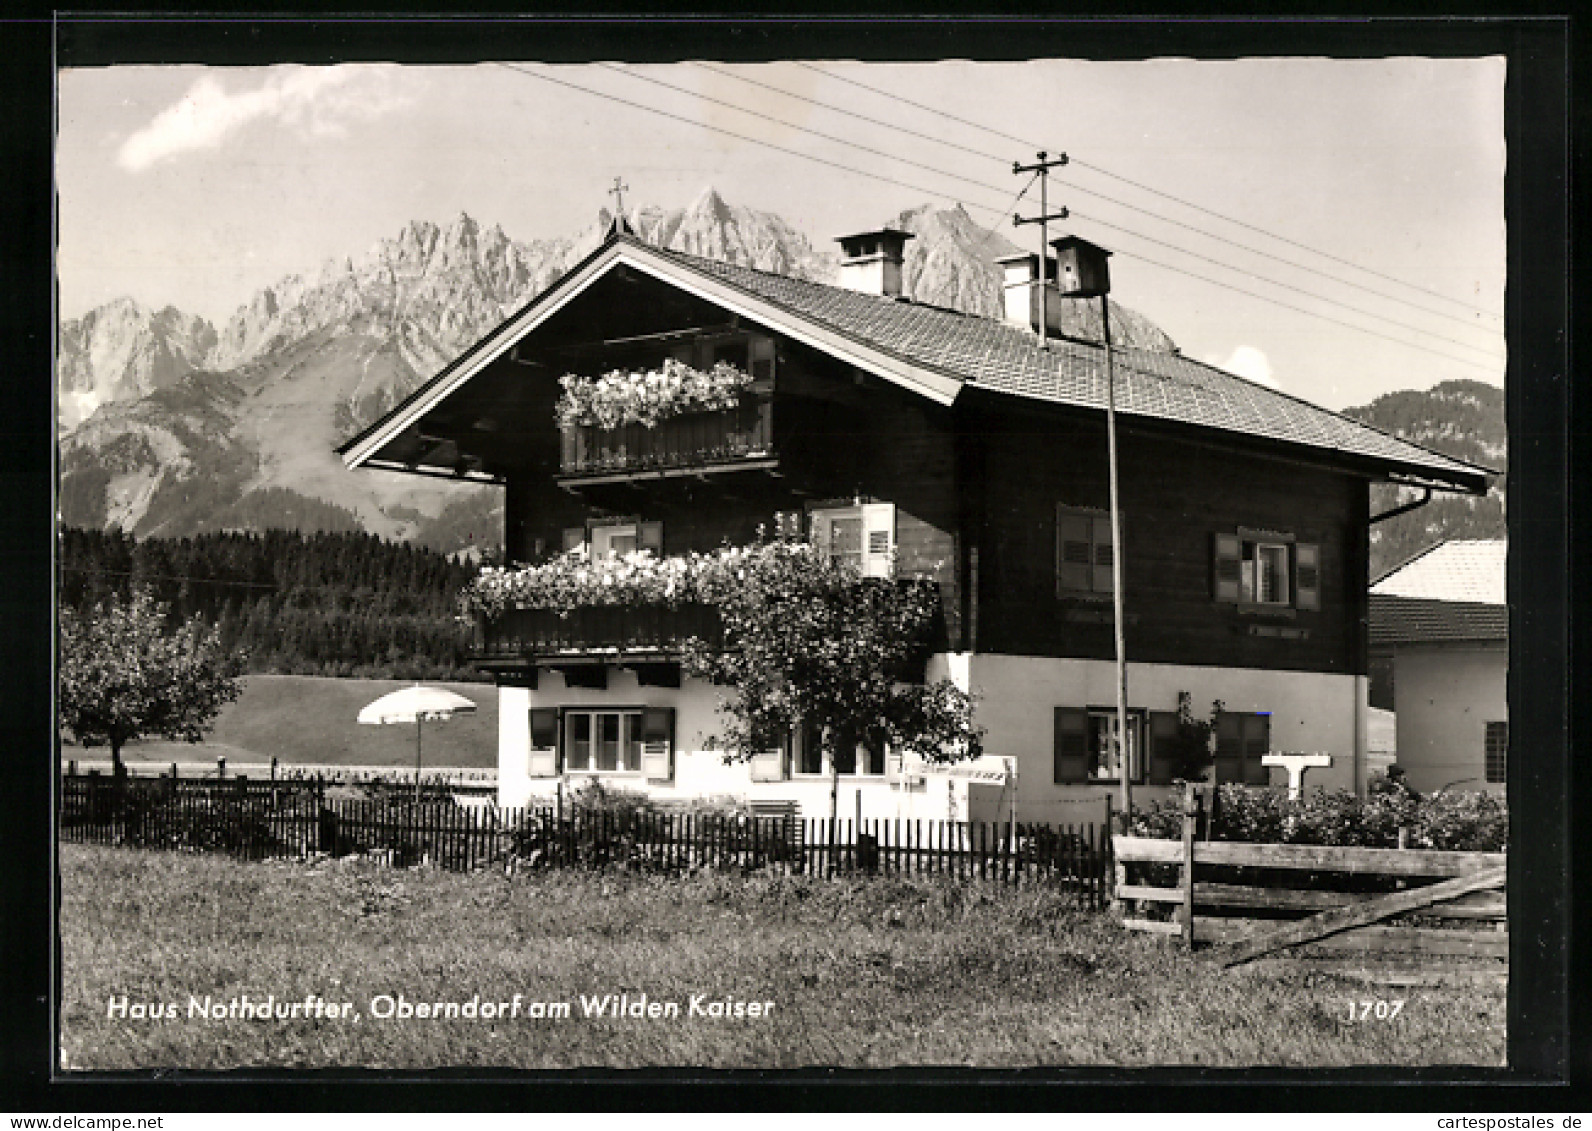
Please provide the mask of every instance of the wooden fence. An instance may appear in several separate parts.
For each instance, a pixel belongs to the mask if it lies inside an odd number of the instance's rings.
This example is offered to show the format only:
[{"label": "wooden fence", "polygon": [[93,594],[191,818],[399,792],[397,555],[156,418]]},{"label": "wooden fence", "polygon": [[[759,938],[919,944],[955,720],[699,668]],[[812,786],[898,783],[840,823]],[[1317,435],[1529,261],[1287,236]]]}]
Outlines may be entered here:
[{"label": "wooden fence", "polygon": [[415,804],[403,793],[375,800],[329,799],[318,783],[112,778],[93,775],[63,777],[59,828],[62,841],[229,853],[248,859],[363,854],[398,867],[422,863],[459,871],[514,862],[522,866],[609,866],[671,871],[781,867],[809,875],[857,874],[927,876],[1009,883],[1041,882],[1066,888],[1088,907],[1104,907],[1109,899],[1109,839],[1097,825],[1053,825],[909,820],[803,819],[789,813],[780,815],[600,810],[548,807],[500,810],[492,806],[462,806],[436,794]]},{"label": "wooden fence", "polygon": [[[1506,854],[1211,841],[1199,838],[1202,815],[1209,815],[1203,794],[1190,785],[1184,790],[1181,840],[1114,836],[1115,899],[1123,906],[1126,928],[1179,937],[1190,949],[1207,945],[1214,960],[1228,967],[1294,947],[1308,946],[1312,956],[1349,956],[1356,961],[1384,957],[1407,964],[1417,956],[1429,972],[1461,960],[1507,959]],[[1154,909],[1171,910],[1164,918]]]}]

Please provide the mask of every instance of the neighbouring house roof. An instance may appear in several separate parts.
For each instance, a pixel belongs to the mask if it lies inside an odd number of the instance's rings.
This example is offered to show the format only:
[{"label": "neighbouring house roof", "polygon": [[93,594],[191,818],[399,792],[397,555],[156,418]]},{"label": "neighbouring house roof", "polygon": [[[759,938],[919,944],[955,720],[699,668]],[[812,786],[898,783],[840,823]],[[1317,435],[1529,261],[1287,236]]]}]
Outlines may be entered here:
[{"label": "neighbouring house roof", "polygon": [[[632,236],[614,235],[604,245],[376,423],[338,449],[351,467],[375,460],[380,447],[614,266],[621,262],[707,298],[942,403],[951,403],[966,388],[1103,411],[1107,401],[1105,354],[1098,344],[1055,338],[1045,350],[1032,332],[996,319],[815,283],[654,247]],[[1422,448],[1328,410],[1173,353],[1118,348],[1114,351],[1118,413],[1304,447],[1372,466],[1378,474],[1414,478],[1447,489],[1484,493],[1488,469]]]},{"label": "neighbouring house roof", "polygon": [[1507,541],[1501,540],[1450,540],[1429,548],[1376,580],[1370,591],[1370,643],[1378,644],[1506,640],[1509,631],[1505,583]]}]

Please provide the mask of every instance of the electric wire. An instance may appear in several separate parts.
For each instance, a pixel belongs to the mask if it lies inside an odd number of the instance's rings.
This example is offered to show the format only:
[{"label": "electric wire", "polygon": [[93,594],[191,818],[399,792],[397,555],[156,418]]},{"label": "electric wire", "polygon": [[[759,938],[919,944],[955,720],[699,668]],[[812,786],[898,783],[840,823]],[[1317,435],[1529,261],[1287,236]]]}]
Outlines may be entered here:
[{"label": "electric wire", "polygon": [[[1115,173],[1102,167],[1068,155],[1072,163],[1165,199],[1360,271],[1496,319],[1503,319],[1501,314],[1378,271],[1209,208]],[[982,123],[975,122],[939,108],[933,107],[806,62],[790,60],[796,65],[829,78],[905,104],[1030,148],[1038,148],[1034,143]]]},{"label": "electric wire", "polygon": [[[718,133],[755,145],[837,169],[847,173],[906,188],[945,200],[960,202],[965,199],[944,191],[930,188],[795,149],[694,118],[539,72],[515,64],[498,62],[497,66],[562,87],[658,115],[696,128]],[[1132,258],[1136,258],[1171,271],[1266,302],[1271,302],[1286,309],[1351,329],[1358,330],[1440,358],[1491,372],[1495,367],[1467,359],[1455,357],[1425,345],[1375,331],[1225,283],[1200,274],[1123,251],[1118,252]],[[996,210],[991,206],[969,200],[969,204],[983,211],[992,213]],[[779,121],[751,111],[744,111],[754,116],[759,116],[771,121]],[[988,191],[999,191],[990,186],[977,181],[980,186]],[[793,129],[803,129],[784,123],[777,123]],[[685,91],[691,97],[700,97],[694,92]],[[1432,331],[1421,331],[1436,336]]]},{"label": "electric wire", "polygon": [[[873,147],[784,120],[762,112],[749,109],[727,100],[700,93],[689,88],[613,64],[603,63],[602,67],[642,81],[773,123],[785,128],[807,133],[833,143],[859,149],[993,192],[1000,191],[986,182],[942,170],[931,164],[878,151]],[[1223,262],[1213,261],[1218,266],[1263,283],[1284,289],[1414,333],[1443,338],[1438,332],[1393,318]],[[1162,247],[1188,255],[1200,255],[1188,249],[1095,217],[1087,217],[1073,210],[1073,215]],[[1444,339],[1447,345],[1473,352],[1496,361],[1503,360],[1499,355],[1482,347]],[[1439,313],[1439,317],[1450,318],[1454,316]],[[993,226],[983,243],[993,234]],[[1453,319],[1471,327],[1460,319]]]},{"label": "electric wire", "polygon": [[[1431,316],[1451,321],[1474,331],[1492,333],[1489,329],[1477,326],[1472,320],[1349,280],[1325,270],[1261,249],[1083,186],[1062,175],[1052,173],[1056,180],[1070,189],[1102,200],[1180,229],[1324,278],[1334,283],[1406,305]],[[1005,166],[1010,163],[1004,157],[867,115],[698,61],[690,61],[690,65],[849,117],[979,157]],[[1094,166],[1068,157],[1068,163],[1099,170]],[[757,112],[741,109],[748,114]]]}]

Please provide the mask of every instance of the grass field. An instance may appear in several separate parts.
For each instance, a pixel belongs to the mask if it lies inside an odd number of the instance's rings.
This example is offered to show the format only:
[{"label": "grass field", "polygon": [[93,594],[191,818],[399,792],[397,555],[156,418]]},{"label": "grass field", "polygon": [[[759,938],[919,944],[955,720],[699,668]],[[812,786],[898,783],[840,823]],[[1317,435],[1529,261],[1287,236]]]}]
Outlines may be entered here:
[{"label": "grass field", "polygon": [[[410,685],[410,681],[349,679],[259,674],[244,678],[242,697],[224,708],[206,742],[193,744],[158,741],[134,742],[123,750],[128,764],[209,761],[224,755],[230,764],[270,761],[274,755],[284,764],[349,764],[412,767],[416,750],[413,725],[365,726],[355,721],[360,709],[385,693]],[[498,696],[494,686],[484,683],[436,683],[476,702],[476,713],[426,725],[423,737],[424,761],[432,766],[496,768],[497,760]],[[109,759],[108,749],[63,745],[62,759]]]},{"label": "grass field", "polygon": [[[884,879],[854,881],[708,875],[672,879],[566,872],[458,874],[383,870],[358,861],[244,864],[222,857],[65,845],[61,848],[62,1066],[69,1069],[288,1067],[701,1067],[1144,1065],[1501,1065],[1504,1055],[1505,991],[1471,986],[1380,991],[1359,981],[1291,967],[1212,969],[1164,940],[1126,933],[1107,916],[1076,912],[1048,891]],[[190,998],[348,1002],[348,1019],[249,1020],[190,1015]],[[378,1018],[381,995],[417,1002],[509,1001],[518,992],[523,1013],[511,1019]],[[679,1005],[680,1017],[583,1017],[581,996],[620,995]],[[690,1001],[773,1002],[766,1017],[691,1016]],[[1350,1001],[1403,998],[1395,1019],[1348,1021]],[[569,1018],[530,1018],[535,1002],[570,1003]],[[177,1016],[152,1019],[131,1016],[140,1002],[172,1008]],[[125,994],[129,1016],[107,1016]]]}]

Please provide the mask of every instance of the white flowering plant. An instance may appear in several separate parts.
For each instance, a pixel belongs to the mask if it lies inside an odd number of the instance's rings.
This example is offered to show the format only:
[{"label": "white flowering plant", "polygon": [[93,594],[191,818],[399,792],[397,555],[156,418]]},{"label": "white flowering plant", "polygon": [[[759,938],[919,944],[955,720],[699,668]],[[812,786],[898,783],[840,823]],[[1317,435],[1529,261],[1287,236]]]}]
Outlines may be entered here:
[{"label": "white flowering plant", "polygon": [[[510,608],[549,609],[564,613],[586,606],[679,606],[685,604],[720,604],[751,575],[762,574],[784,559],[811,559],[815,568],[829,560],[806,541],[761,541],[749,546],[726,546],[714,553],[697,553],[661,558],[646,550],[593,559],[583,545],[541,564],[516,567],[485,567],[460,595],[460,614],[468,620],[480,613],[493,620]],[[843,576],[837,572],[834,583],[839,584]]]},{"label": "white flowering plant", "polygon": [[658,368],[646,370],[613,370],[594,378],[571,373],[560,378],[562,391],[554,410],[559,427],[590,426],[611,430],[631,423],[651,429],[670,417],[688,413],[715,411],[737,407],[741,393],[754,381],[750,374],[725,361],[705,371],[695,369],[671,357]]}]

